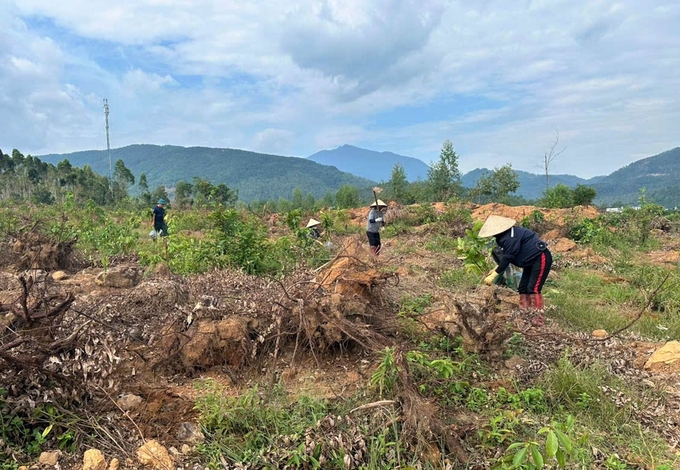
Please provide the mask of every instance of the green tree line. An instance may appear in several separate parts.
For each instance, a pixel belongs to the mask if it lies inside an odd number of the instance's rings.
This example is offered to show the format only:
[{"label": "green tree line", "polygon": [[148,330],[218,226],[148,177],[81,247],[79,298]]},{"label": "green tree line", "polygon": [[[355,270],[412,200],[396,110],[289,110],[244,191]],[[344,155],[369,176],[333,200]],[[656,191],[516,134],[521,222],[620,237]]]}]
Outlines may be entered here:
[{"label": "green tree line", "polygon": [[[116,161],[111,179],[97,173],[88,165],[74,167],[66,158],[55,166],[30,155],[25,156],[15,148],[9,156],[0,151],[0,200],[26,201],[38,204],[63,203],[67,195],[71,194],[77,203],[93,202],[101,206],[114,205],[127,200],[149,205],[162,198],[168,200],[172,189],[160,185],[151,191],[145,172],[136,178],[121,159]],[[545,190],[539,201],[528,201],[514,194],[519,188],[518,174],[509,163],[482,176],[473,188],[463,188],[459,166],[459,156],[450,140],[444,140],[438,160],[431,163],[426,181],[409,182],[404,167],[397,163],[392,170],[390,181],[380,183],[384,190],[380,198],[403,204],[458,201],[468,201],[476,203],[500,202],[510,205],[531,203],[545,207],[568,207],[590,204],[597,194],[592,187],[580,185],[573,189],[561,184]],[[372,191],[344,183],[335,191],[327,191],[320,199],[311,192],[296,188],[289,199],[283,198],[255,201],[247,205],[251,210],[284,213],[299,209],[311,213],[324,207],[351,208],[368,205],[373,199]],[[233,207],[237,204],[239,193],[223,183],[217,184],[195,176],[190,182],[182,180],[175,185],[173,204],[182,208],[201,207],[217,204]],[[130,198],[130,191],[136,184],[138,197]]]}]

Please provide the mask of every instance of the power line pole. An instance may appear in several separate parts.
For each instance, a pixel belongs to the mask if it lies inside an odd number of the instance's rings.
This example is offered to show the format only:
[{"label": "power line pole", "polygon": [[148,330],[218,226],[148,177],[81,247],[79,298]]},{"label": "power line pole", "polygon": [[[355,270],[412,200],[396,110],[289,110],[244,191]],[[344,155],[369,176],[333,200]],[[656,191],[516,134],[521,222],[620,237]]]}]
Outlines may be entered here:
[{"label": "power line pole", "polygon": [[111,189],[113,190],[112,179],[112,168],[110,152],[109,124],[108,118],[109,112],[108,100],[105,98],[103,101],[104,112],[105,116],[106,141],[107,145],[107,153],[109,172],[108,170],[109,184],[111,185]]}]

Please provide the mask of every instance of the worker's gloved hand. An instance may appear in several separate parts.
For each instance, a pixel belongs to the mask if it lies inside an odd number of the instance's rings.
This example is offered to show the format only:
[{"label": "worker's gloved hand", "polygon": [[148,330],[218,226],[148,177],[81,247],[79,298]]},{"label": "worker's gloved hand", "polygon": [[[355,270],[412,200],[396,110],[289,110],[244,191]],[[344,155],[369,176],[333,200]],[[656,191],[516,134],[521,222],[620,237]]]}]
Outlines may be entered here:
[{"label": "worker's gloved hand", "polygon": [[499,274],[494,271],[496,270],[492,270],[484,279],[484,284],[489,285],[489,286],[493,284],[495,282],[494,281],[498,275]]},{"label": "worker's gloved hand", "polygon": [[381,217],[377,218],[376,217],[375,222],[383,222],[383,218]]}]

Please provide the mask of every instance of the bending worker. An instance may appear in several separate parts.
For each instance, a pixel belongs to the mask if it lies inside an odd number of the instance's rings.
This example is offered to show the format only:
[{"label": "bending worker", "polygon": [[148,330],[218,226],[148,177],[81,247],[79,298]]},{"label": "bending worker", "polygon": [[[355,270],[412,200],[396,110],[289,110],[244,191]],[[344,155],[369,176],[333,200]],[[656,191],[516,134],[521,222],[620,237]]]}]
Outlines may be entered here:
[{"label": "bending worker", "polygon": [[498,276],[511,264],[523,269],[522,275],[518,289],[520,297],[520,310],[526,311],[532,309],[536,310],[538,315],[532,319],[532,324],[537,327],[544,324],[543,309],[543,300],[541,292],[550,270],[552,263],[552,257],[546,243],[538,237],[536,233],[523,227],[515,226],[516,221],[510,218],[494,215],[490,215],[485,222],[479,232],[479,237],[495,237],[496,244],[501,248],[502,252],[498,266],[488,274],[484,281],[486,285],[491,285]]},{"label": "bending worker", "polygon": [[321,237],[321,233],[319,229],[321,222],[318,221],[312,218],[311,218],[306,226],[309,230],[308,235],[311,238],[315,240],[319,239]]},{"label": "bending worker", "polygon": [[371,251],[376,257],[379,253],[381,248],[380,228],[385,225],[383,211],[387,206],[382,200],[378,199],[370,205],[371,209],[368,215],[367,226],[366,231]]}]

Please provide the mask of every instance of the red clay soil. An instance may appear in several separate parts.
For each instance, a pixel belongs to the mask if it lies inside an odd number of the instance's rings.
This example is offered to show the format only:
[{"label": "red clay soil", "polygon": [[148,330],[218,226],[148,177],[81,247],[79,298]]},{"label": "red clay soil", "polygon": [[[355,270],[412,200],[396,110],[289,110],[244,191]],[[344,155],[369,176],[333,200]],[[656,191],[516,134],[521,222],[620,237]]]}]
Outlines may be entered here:
[{"label": "red clay soil", "polygon": [[516,206],[512,207],[496,203],[489,203],[475,208],[472,212],[473,219],[478,220],[484,220],[490,215],[497,215],[512,218],[519,222],[525,217],[531,216],[537,209],[541,212],[547,220],[559,226],[563,225],[568,219],[583,218],[595,218],[600,215],[599,211],[594,207],[590,206],[577,206],[573,208],[565,209],[550,209],[540,208],[533,206]]}]

